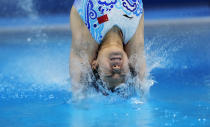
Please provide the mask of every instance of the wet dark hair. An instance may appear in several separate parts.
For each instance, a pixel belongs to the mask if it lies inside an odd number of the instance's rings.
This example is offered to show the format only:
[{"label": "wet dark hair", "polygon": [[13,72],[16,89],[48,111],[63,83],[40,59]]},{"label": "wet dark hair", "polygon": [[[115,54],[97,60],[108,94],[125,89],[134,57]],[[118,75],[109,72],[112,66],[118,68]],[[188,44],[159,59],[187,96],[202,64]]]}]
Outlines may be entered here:
[{"label": "wet dark hair", "polygon": [[97,68],[92,70],[93,72],[92,79],[93,83],[92,81],[92,85],[96,90],[97,92],[101,92],[103,95],[108,96],[109,95],[109,91],[100,77],[100,76],[98,72],[98,66]]},{"label": "wet dark hair", "polygon": [[[115,92],[115,88],[112,88],[108,89],[100,77],[99,73],[98,72],[98,68],[100,67],[95,67],[97,68],[92,70],[93,72],[92,82],[93,80],[92,85],[96,90],[97,92],[101,92],[103,95],[108,96],[110,92]],[[135,70],[132,66],[129,65],[130,73],[132,78],[136,77],[137,75],[136,71]]]}]

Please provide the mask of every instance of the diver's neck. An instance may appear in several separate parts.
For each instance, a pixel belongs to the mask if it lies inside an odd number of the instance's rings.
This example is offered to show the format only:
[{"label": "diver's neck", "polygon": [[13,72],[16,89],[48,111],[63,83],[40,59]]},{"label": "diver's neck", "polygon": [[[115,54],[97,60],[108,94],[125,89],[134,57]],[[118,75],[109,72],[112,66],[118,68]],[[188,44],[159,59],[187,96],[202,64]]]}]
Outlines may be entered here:
[{"label": "diver's neck", "polygon": [[104,47],[115,46],[119,47],[123,49],[123,43],[121,38],[119,37],[114,36],[116,37],[112,36],[110,36],[110,37],[106,39],[107,40],[103,42],[101,47],[104,48]]},{"label": "diver's neck", "polygon": [[105,48],[113,46],[118,47],[122,49],[123,49],[123,45],[121,41],[121,43],[119,42],[114,41],[111,41],[103,43],[101,47],[102,49]]},{"label": "diver's neck", "polygon": [[119,32],[118,27],[113,27],[106,35],[103,40],[103,42],[101,46],[102,48],[105,47],[114,46],[112,45],[119,47],[123,49],[123,35]]}]

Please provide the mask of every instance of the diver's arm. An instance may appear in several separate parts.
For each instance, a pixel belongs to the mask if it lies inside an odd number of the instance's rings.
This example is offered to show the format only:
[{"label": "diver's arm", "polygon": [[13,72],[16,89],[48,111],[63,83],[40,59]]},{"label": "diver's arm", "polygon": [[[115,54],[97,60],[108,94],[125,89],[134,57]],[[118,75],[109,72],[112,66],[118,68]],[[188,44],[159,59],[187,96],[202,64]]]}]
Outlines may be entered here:
[{"label": "diver's arm", "polygon": [[77,12],[77,10],[73,7],[72,6],[70,17],[70,22],[72,34],[71,54],[70,57],[70,76],[73,84],[71,85],[76,85],[81,84],[81,83],[84,79],[81,78],[88,72],[83,69],[89,70],[88,69],[88,63],[90,66],[90,64],[95,57],[97,48],[98,48],[98,45],[92,37],[89,31]]},{"label": "diver's arm", "polygon": [[144,53],[144,13],[143,13],[139,23],[139,25],[136,32],[132,38],[128,43],[125,48],[125,49],[127,53],[129,58],[130,64],[135,70],[137,72],[137,76],[138,74],[140,80],[143,80],[145,78],[146,64]]}]

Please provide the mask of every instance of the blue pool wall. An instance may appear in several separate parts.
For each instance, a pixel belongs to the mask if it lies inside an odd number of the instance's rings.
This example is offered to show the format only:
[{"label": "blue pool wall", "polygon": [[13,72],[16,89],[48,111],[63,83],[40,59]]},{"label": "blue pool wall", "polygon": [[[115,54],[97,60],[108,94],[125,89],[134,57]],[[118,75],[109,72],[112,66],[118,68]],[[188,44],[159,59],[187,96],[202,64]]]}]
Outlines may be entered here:
[{"label": "blue pool wall", "polygon": [[[75,0],[60,0],[62,1],[54,0],[0,0],[0,17],[8,17],[17,16],[17,17],[21,16],[25,16],[32,10],[36,10],[36,13],[39,15],[44,15],[49,14],[47,15],[58,14],[64,14],[69,13],[71,7],[74,1]],[[143,0],[145,9],[146,8],[161,7],[166,6],[164,7],[179,6],[184,6],[191,5],[198,6],[202,4],[202,5],[206,5],[210,6],[210,0]]]}]

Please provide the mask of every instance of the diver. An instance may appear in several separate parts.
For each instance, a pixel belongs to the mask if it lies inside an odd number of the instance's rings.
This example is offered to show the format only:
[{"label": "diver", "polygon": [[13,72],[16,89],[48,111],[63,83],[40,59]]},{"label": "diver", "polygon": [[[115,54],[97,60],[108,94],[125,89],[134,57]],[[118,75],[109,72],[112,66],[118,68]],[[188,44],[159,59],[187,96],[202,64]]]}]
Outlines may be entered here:
[{"label": "diver", "polygon": [[[145,75],[146,65],[144,54],[144,16],[143,5],[142,0],[75,0],[72,8],[70,14],[70,25],[72,33],[72,42],[70,56],[70,74],[72,85],[73,92],[79,89],[84,86],[88,79],[84,78],[91,73],[95,74],[94,75],[94,79],[102,81],[103,86],[109,90],[113,92],[122,84],[126,82],[128,75],[131,75],[136,78],[135,84],[140,84],[145,79]],[[93,85],[98,90],[100,86]]]}]

